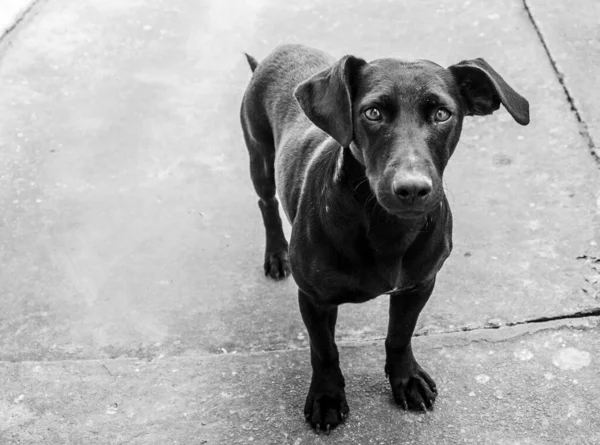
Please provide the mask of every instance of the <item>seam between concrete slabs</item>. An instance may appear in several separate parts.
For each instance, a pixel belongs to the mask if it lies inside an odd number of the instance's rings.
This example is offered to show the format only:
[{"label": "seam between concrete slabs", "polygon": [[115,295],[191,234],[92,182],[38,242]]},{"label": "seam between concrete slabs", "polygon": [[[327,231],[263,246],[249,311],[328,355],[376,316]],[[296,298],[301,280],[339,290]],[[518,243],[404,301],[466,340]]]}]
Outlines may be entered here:
[{"label": "seam between concrete slabs", "polygon": [[575,98],[571,93],[565,81],[565,75],[561,71],[555,58],[554,58],[545,38],[540,26],[535,18],[527,0],[523,0],[523,3],[531,23],[545,51],[558,80],[566,96],[566,98],[578,122],[579,130],[580,134],[583,138],[588,146],[590,152],[600,167],[600,152],[596,147],[593,139],[591,136],[587,123],[582,117],[576,104]]},{"label": "seam between concrete slabs", "polygon": [[[5,51],[10,41],[11,37],[20,30],[22,23],[37,15],[41,9],[37,7],[51,0],[30,0],[28,5],[25,7],[18,14],[11,25],[0,31],[0,53]],[[0,58],[1,60],[2,54],[0,54]]]},{"label": "seam between concrete slabs", "polygon": [[[600,316],[591,316],[583,318],[551,320],[553,321],[507,326],[491,329],[490,328],[420,336],[415,338],[419,348],[430,350],[446,347],[461,347],[475,343],[501,343],[541,332],[563,329],[573,329],[583,331],[595,329],[600,325]],[[123,358],[104,358],[49,360],[0,361],[0,365],[23,364],[90,363],[96,363],[105,368],[108,374],[112,375],[110,370],[103,364],[110,362],[155,364],[162,361],[179,362],[200,362],[210,360],[228,359],[235,357],[250,357],[283,354],[308,351],[309,347],[303,347],[234,353],[202,355],[167,356],[152,359],[131,357]],[[383,341],[384,337],[354,341],[339,341],[338,346],[345,349],[356,348]]]}]

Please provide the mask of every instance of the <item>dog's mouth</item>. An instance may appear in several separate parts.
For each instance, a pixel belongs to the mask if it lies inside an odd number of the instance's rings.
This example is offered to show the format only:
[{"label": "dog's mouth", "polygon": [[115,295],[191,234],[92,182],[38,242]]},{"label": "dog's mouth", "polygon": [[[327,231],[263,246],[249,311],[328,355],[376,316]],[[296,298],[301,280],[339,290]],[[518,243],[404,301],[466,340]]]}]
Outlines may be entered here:
[{"label": "dog's mouth", "polygon": [[389,213],[401,219],[406,220],[416,220],[421,219],[428,215],[434,210],[436,206],[430,206],[427,208],[416,210],[413,209],[391,210],[386,209]]},{"label": "dog's mouth", "polygon": [[387,211],[390,213],[402,219],[417,219],[422,217],[428,214],[430,212],[427,210],[419,210],[405,209],[403,210],[395,210]]},{"label": "dog's mouth", "polygon": [[424,202],[417,204],[405,204],[398,200],[397,197],[390,193],[375,193],[379,205],[388,213],[401,219],[410,220],[416,220],[423,217],[432,212],[439,206],[440,199],[438,193],[434,193]]}]

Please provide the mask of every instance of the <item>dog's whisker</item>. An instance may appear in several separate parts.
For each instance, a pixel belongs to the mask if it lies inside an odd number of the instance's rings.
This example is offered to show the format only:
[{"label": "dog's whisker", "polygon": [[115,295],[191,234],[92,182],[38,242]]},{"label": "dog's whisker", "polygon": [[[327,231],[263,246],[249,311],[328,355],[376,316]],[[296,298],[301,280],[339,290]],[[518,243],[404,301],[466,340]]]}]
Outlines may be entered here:
[{"label": "dog's whisker", "polygon": [[355,191],[363,184],[368,181],[368,178],[365,178],[359,182],[354,188],[354,192]]},{"label": "dog's whisker", "polygon": [[454,203],[454,196],[452,191],[449,187],[445,179],[443,179],[443,188],[446,193],[446,196],[450,195],[450,202],[453,203]]}]

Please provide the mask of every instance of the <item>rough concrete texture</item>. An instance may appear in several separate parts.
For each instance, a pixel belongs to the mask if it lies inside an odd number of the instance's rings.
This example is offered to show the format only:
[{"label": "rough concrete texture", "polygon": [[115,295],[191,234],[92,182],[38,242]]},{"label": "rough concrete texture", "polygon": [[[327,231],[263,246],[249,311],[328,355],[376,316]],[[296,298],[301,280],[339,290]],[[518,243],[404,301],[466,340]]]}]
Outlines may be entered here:
[{"label": "rough concrete texture", "polygon": [[[599,272],[598,173],[562,87],[521,1],[306,1],[299,4],[269,0],[214,2],[183,0],[45,0],[36,5],[36,13],[5,38],[0,49],[0,238],[0,360],[20,362],[0,364],[0,434],[10,443],[198,443],[299,443],[324,441],[309,435],[300,413],[309,374],[306,335],[298,311],[293,280],[275,283],[262,277],[263,227],[250,180],[238,118],[239,103],[250,74],[242,50],[262,59],[278,43],[301,42],[341,56],[427,58],[445,65],[481,55],[531,102],[532,123],[520,128],[503,109],[489,117],[467,119],[462,139],[445,177],[455,220],[454,252],[439,276],[436,290],[420,321],[417,352],[443,389],[434,415],[422,416],[401,413],[391,404],[383,376],[381,341],[387,325],[387,297],[341,309],[337,332],[345,346],[342,359],[347,374],[354,419],[336,433],[348,443],[388,443],[391,439],[406,443],[597,443],[599,430],[588,420],[597,418],[597,330],[561,330],[499,343],[476,342],[477,333],[434,335],[598,310]],[[563,345],[590,353],[590,366],[565,371],[551,362]],[[514,358],[522,340],[535,359]],[[480,373],[491,377],[487,385],[475,379]]]},{"label": "rough concrete texture", "polygon": [[0,38],[7,32],[13,28],[22,18],[35,2],[35,0],[2,0],[0,7]]},{"label": "rough concrete texture", "polygon": [[487,330],[479,335],[451,334],[420,337],[415,342],[418,357],[437,380],[440,391],[435,410],[426,414],[404,412],[394,405],[383,371],[383,343],[367,342],[341,348],[342,368],[346,374],[348,400],[352,412],[346,423],[327,436],[317,436],[303,420],[301,410],[310,372],[306,350],[197,357],[157,358],[150,361],[137,361],[133,359],[5,363],[0,366],[0,438],[3,444],[195,444],[411,444],[538,445],[557,444],[590,445],[599,443],[600,387],[598,319],[590,319],[568,326],[549,324],[536,334],[517,328]]},{"label": "rough concrete texture", "polygon": [[540,0],[525,0],[543,40],[547,46],[551,57],[555,64],[579,114],[584,122],[584,126],[589,132],[594,144],[591,148],[600,160],[600,151],[595,150],[600,142],[600,113],[597,105],[600,101],[600,80],[597,74],[597,68],[600,64],[600,28],[598,24],[600,16],[600,2],[579,2],[575,8],[573,4],[562,2],[547,2]]},{"label": "rough concrete texture", "polygon": [[[14,36],[0,64],[1,126],[0,190],[5,234],[0,242],[2,289],[7,308],[0,316],[5,333],[0,341],[0,357],[7,359],[132,357],[306,346],[292,280],[275,284],[262,277],[263,228],[249,176],[238,116],[239,101],[251,73],[239,51],[246,50],[260,59],[278,43],[300,41],[340,54],[350,52],[370,58],[386,55],[429,58],[447,64],[483,54],[532,104],[532,125],[520,128],[503,109],[489,118],[468,119],[462,141],[448,170],[447,185],[455,217],[455,250],[440,276],[434,296],[419,324],[419,332],[441,332],[564,314],[597,307],[594,288],[582,289],[593,270],[578,258],[597,237],[597,172],[577,131],[577,125],[521,2],[421,2],[417,4],[358,2],[354,4],[306,2],[301,6],[270,2],[231,5],[218,2],[203,4],[185,1],[51,1],[43,4],[38,15]],[[380,338],[386,330],[387,299],[381,298],[363,306],[343,307],[339,321],[340,339]],[[428,24],[417,32],[411,24],[423,22]]]}]

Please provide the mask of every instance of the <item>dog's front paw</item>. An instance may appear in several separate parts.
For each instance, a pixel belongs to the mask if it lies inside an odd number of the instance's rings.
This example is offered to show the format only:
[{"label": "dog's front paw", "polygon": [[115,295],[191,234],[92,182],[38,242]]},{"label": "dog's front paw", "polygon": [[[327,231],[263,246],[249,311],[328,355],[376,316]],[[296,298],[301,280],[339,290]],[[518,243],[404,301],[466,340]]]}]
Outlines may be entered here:
[{"label": "dog's front paw", "polygon": [[309,392],[306,401],[304,411],[305,417],[318,434],[321,429],[328,433],[330,429],[334,428],[344,421],[349,412],[349,408],[346,399],[344,390],[343,389],[336,394],[321,394]]},{"label": "dog's front paw", "polygon": [[315,379],[314,375],[306,400],[304,410],[305,418],[318,433],[322,430],[328,434],[330,429],[334,428],[344,421],[349,412],[349,408],[346,399],[344,388],[343,378],[340,373],[332,378],[323,377]]},{"label": "dog's front paw", "polygon": [[[407,409],[422,411],[432,409],[437,395],[437,390],[436,385],[432,378],[415,362],[412,370],[407,375],[399,376],[388,375],[391,386],[394,399],[396,403],[406,410]],[[389,367],[386,364],[386,374],[388,374]]]},{"label": "dog's front paw", "polygon": [[264,270],[266,276],[269,276],[274,279],[281,279],[289,276],[291,271],[289,262],[287,249],[277,251],[265,253]]}]

